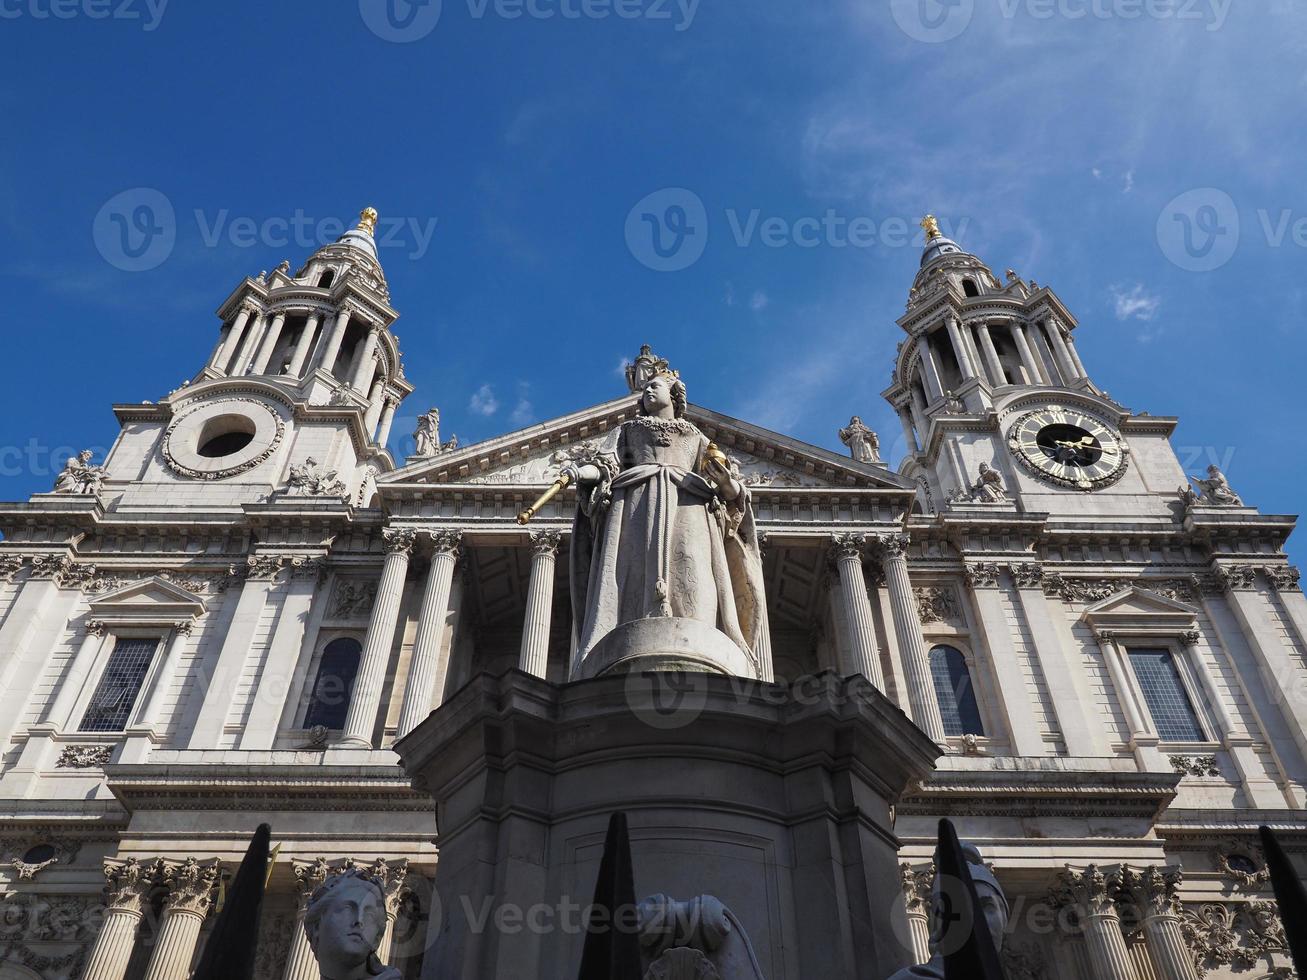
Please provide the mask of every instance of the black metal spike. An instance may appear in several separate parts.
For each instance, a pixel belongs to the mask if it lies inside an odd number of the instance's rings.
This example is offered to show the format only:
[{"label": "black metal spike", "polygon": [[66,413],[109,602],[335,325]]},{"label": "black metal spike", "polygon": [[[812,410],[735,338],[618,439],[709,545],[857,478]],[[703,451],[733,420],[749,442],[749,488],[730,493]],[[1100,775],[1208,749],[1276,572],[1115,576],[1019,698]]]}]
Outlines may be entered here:
[{"label": "black metal spike", "polygon": [[1279,909],[1279,913],[1290,948],[1291,955],[1299,976],[1307,975],[1307,891],[1275,835],[1269,827],[1261,826],[1259,830]]},{"label": "black metal spike", "polygon": [[260,824],[256,831],[204,948],[203,956],[191,980],[252,980],[264,892],[267,878],[271,830],[269,824]]},{"label": "black metal spike", "polygon": [[986,919],[980,907],[973,878],[954,825],[947,819],[940,819],[936,868],[947,904],[946,915],[948,920],[940,934],[938,948],[944,954],[946,980],[1005,980],[1005,975]]},{"label": "black metal spike", "polygon": [[629,834],[625,813],[617,812],[610,819],[586,936],[578,980],[641,980],[641,957],[637,931],[635,890]]}]

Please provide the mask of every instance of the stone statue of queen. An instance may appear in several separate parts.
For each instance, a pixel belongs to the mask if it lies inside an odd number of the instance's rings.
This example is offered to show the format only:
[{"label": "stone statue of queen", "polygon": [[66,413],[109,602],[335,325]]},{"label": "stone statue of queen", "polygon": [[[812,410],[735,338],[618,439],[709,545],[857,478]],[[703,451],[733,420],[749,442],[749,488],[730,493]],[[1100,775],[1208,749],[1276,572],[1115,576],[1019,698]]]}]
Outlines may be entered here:
[{"label": "stone statue of queen", "polygon": [[741,483],[738,464],[726,456],[686,417],[687,388],[665,361],[651,357],[647,346],[627,376],[638,399],[638,415],[620,426],[614,450],[574,458],[562,468],[579,490],[580,502],[571,540],[571,592],[578,642],[571,673],[573,679],[637,670],[693,670],[762,677],[762,651],[767,641],[767,619],[760,548],[748,489]]}]

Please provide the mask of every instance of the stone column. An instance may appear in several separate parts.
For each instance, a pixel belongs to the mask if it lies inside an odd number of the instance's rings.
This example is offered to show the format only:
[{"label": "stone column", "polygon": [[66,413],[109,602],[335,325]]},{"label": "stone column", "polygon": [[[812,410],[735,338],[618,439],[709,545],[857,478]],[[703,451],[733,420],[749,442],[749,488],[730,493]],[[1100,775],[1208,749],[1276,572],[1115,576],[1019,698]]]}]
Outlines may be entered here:
[{"label": "stone column", "polygon": [[368,397],[369,403],[364,416],[364,427],[369,438],[373,438],[376,432],[385,401],[385,378],[378,377],[373,381]]},{"label": "stone column", "polygon": [[1123,878],[1125,893],[1136,908],[1143,926],[1146,943],[1158,980],[1199,980],[1194,961],[1183,936],[1177,890],[1183,879],[1181,869],[1175,866],[1163,867],[1150,866],[1141,872],[1124,869]]},{"label": "stone column", "polygon": [[144,913],[144,901],[154,882],[152,869],[142,866],[133,857],[125,862],[109,861],[105,863],[104,872],[107,880],[106,891],[106,911],[100,932],[90,953],[82,975],[83,980],[123,980],[132,955],[138,929]]},{"label": "stone column", "polygon": [[1096,980],[1136,980],[1123,935],[1116,900],[1122,886],[1122,874],[1119,868],[1101,869],[1093,864],[1080,871],[1068,867],[1061,873],[1052,897],[1055,904],[1074,907],[1082,924],[1088,955]]},{"label": "stone column", "polygon": [[936,694],[918,608],[908,572],[906,554],[908,539],[906,535],[884,535],[879,540],[880,550],[896,635],[903,659],[912,718],[921,730],[938,743],[945,743],[946,737]]},{"label": "stone column", "polygon": [[907,451],[914,454],[920,452],[920,446],[917,439],[910,410],[906,407],[900,406],[897,410],[903,429]]},{"label": "stone column", "polygon": [[909,930],[909,940],[911,944],[911,962],[915,965],[925,964],[931,959],[929,912],[932,885],[936,870],[932,865],[921,871],[904,862],[900,867],[904,900]]},{"label": "stone column", "polygon": [[391,956],[394,934],[394,928],[397,918],[404,886],[408,872],[408,863],[406,858],[391,865],[382,859],[377,859],[371,870],[371,875],[381,886],[385,899],[386,928],[377,950],[378,959],[388,964]]},{"label": "stone column", "polygon": [[561,533],[556,530],[544,530],[531,533],[532,563],[521,646],[519,667],[523,671],[543,679],[547,678],[548,654],[557,552],[561,543]]},{"label": "stone column", "polygon": [[243,335],[254,312],[253,308],[243,305],[225,338],[218,344],[210,363],[210,367],[220,371],[225,371],[233,355],[238,348]]},{"label": "stone column", "polygon": [[219,877],[218,865],[201,866],[193,857],[180,864],[167,867],[163,874],[163,882],[169,889],[154,949],[143,980],[188,980],[203,922],[209,910],[213,892]]},{"label": "stone column", "polygon": [[977,377],[977,371],[972,361],[970,351],[964,340],[958,321],[950,315],[946,320],[947,329],[954,348],[956,359],[964,378],[968,380]]},{"label": "stone column", "polygon": [[1083,379],[1088,377],[1085,367],[1079,355],[1074,336],[1071,332],[1067,331],[1064,336],[1068,352],[1076,368],[1078,377]]},{"label": "stone column", "polygon": [[1044,328],[1053,356],[1064,376],[1066,383],[1069,385],[1081,376],[1072,358],[1065,342],[1061,325],[1056,319],[1050,318],[1044,321]]},{"label": "stone column", "polygon": [[988,323],[982,322],[977,325],[977,332],[983,354],[989,370],[991,385],[996,388],[1007,384],[1005,373],[993,341]]},{"label": "stone column", "polygon": [[228,375],[233,376],[239,376],[247,373],[247,369],[253,359],[255,348],[264,331],[266,324],[266,314],[259,314],[246,332],[245,336],[228,368]]},{"label": "stone column", "polygon": [[451,589],[461,546],[462,531],[445,529],[429,532],[434,550],[427,578],[412,658],[397,730],[397,737],[403,737],[425,719],[442,695],[448,663],[441,657]]},{"label": "stone column", "polygon": [[62,732],[71,731],[74,724],[73,713],[85,685],[94,669],[105,641],[106,627],[103,622],[87,620],[85,636],[74,658],[69,674],[59,686],[56,698],[45,719]]},{"label": "stone column", "polygon": [[1010,325],[1011,334],[1016,345],[1023,365],[1029,377],[1031,384],[1047,383],[1043,371],[1029,343],[1023,324],[1013,320]]},{"label": "stone column", "polygon": [[929,419],[927,413],[927,407],[924,396],[914,383],[910,388],[910,394],[912,405],[912,411],[916,422],[917,428],[921,435],[920,441],[923,446],[928,439],[929,429]]},{"label": "stone column", "polygon": [[286,315],[285,311],[279,311],[275,315],[265,334],[250,373],[254,375],[261,375],[265,374],[274,351],[280,339],[286,320]]},{"label": "stone column", "polygon": [[320,980],[320,971],[307,939],[304,923],[308,902],[314,891],[325,882],[331,871],[325,859],[319,858],[317,862],[309,864],[293,862],[292,866],[297,882],[298,899],[295,919],[290,938],[290,947],[281,980]]},{"label": "stone column", "polygon": [[862,564],[867,542],[865,534],[838,534],[832,536],[832,554],[837,565],[841,600],[847,622],[849,661],[843,668],[845,675],[861,675],[871,682],[877,690],[884,691],[884,680],[880,665],[871,608]]},{"label": "stone column", "polygon": [[301,376],[306,365],[321,322],[321,313],[314,313],[310,314],[299,336],[292,359],[288,368],[288,376],[297,378]]},{"label": "stone column", "polygon": [[416,540],[416,532],[411,529],[388,528],[383,531],[387,552],[368,631],[353,689],[342,740],[342,747],[372,748],[372,737],[377,718],[382,688],[393,643],[409,560]]},{"label": "stone column", "polygon": [[924,333],[918,339],[919,352],[931,400],[943,397],[944,391],[938,363],[928,335]]},{"label": "stone column", "polygon": [[335,364],[350,320],[351,314],[348,309],[343,309],[338,313],[325,347],[322,352],[318,366],[329,373],[334,373]]},{"label": "stone column", "polygon": [[384,401],[384,406],[382,411],[379,430],[375,441],[384,448],[387,444],[392,428],[398,403],[394,397],[387,397]]},{"label": "stone column", "polygon": [[359,353],[351,383],[351,387],[363,394],[366,390],[370,377],[375,370],[374,361],[379,341],[380,327],[375,325],[370,328],[363,346]]}]

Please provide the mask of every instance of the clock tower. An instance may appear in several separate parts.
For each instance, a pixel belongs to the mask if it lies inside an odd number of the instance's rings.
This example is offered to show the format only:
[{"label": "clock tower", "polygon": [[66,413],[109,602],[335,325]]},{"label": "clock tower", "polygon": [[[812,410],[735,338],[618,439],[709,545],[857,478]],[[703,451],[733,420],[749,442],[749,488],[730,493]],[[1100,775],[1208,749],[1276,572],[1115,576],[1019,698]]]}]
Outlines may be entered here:
[{"label": "clock tower", "polygon": [[942,234],[934,216],[921,222],[927,236],[920,266],[899,324],[907,336],[899,346],[891,386],[883,393],[901,417],[908,450],[901,472],[917,482],[919,508],[927,515],[974,508],[1129,521],[1173,521],[1177,489],[1189,482],[1168,440],[1178,420],[1131,411],[1093,383],[1078,353],[1073,336],[1078,321],[1051,289],[1007,271],[1002,282],[982,260]]}]

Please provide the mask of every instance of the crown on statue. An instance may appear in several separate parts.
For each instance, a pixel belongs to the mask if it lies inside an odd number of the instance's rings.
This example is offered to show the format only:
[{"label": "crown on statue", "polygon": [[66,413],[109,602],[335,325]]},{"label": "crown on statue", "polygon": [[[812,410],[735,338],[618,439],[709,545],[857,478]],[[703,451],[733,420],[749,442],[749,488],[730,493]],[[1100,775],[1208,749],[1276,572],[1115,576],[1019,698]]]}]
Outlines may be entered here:
[{"label": "crown on statue", "polygon": [[648,382],[655,377],[662,375],[679,381],[679,372],[672,369],[668,361],[653,354],[650,345],[643,345],[639,356],[632,362],[626,366],[625,372],[628,385],[632,393],[639,393]]}]

